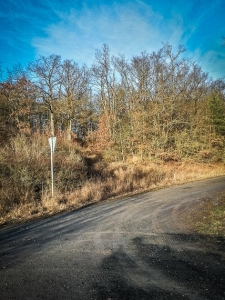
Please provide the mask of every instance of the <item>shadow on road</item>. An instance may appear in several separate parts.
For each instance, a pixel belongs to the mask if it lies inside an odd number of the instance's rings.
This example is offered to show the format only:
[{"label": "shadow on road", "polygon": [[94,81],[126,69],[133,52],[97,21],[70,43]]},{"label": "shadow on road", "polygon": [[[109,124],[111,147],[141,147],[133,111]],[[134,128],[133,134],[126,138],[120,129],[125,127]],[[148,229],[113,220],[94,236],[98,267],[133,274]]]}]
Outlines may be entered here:
[{"label": "shadow on road", "polygon": [[169,234],[165,235],[152,237],[142,236],[133,239],[130,245],[134,252],[127,252],[126,249],[121,248],[104,259],[100,267],[102,271],[103,280],[93,286],[97,293],[96,299],[132,300],[151,299],[169,299],[173,300],[186,299],[209,299],[216,300],[225,299],[225,253],[224,255],[225,240],[223,239],[204,236],[181,234]]}]

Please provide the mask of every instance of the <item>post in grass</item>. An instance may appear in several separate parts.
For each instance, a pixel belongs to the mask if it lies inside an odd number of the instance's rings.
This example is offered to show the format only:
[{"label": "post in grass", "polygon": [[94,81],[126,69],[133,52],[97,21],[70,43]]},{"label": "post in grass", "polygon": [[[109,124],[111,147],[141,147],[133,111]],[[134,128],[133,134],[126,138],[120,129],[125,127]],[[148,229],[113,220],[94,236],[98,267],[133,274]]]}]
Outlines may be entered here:
[{"label": "post in grass", "polygon": [[56,137],[51,137],[48,139],[49,141],[51,152],[51,175],[52,191],[52,198],[54,195],[54,186],[53,171],[53,157],[56,141]]}]

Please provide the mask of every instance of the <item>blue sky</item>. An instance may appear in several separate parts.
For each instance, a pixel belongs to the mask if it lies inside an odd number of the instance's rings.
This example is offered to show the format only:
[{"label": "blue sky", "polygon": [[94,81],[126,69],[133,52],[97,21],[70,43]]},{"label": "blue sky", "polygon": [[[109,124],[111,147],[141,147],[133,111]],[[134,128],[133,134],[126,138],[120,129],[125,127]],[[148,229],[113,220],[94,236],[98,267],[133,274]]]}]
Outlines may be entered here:
[{"label": "blue sky", "polygon": [[107,0],[103,1],[94,0],[0,0],[0,60],[3,70],[20,63],[25,67],[29,61],[33,61],[41,55],[59,54],[64,59],[72,59],[81,64],[85,63],[89,66],[93,63],[96,49],[101,49],[103,44],[107,44],[113,55],[124,54],[127,59],[144,51],[150,53],[158,50],[162,47],[162,43],[168,42],[176,48],[179,44],[184,45],[187,50],[185,55],[195,62],[214,79],[221,77],[225,79],[225,49],[222,45],[222,38],[225,34],[225,0],[135,0],[131,1]]}]

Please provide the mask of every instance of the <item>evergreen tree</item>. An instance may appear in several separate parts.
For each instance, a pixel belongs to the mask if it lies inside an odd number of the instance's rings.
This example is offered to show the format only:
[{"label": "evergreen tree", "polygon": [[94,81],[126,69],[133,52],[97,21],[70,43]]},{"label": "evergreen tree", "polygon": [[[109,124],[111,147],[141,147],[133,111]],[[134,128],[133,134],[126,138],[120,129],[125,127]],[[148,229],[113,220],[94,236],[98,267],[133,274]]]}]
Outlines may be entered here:
[{"label": "evergreen tree", "polygon": [[225,104],[224,100],[217,96],[214,96],[210,101],[210,110],[213,122],[214,127],[217,134],[225,136]]}]

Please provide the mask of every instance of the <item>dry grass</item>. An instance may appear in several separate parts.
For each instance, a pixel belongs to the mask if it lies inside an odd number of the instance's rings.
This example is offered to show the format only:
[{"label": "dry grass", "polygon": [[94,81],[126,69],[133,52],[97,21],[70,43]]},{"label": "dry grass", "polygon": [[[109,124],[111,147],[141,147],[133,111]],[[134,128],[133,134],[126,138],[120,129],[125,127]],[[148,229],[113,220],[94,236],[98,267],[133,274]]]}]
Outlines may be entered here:
[{"label": "dry grass", "polygon": [[176,161],[168,162],[158,158],[155,162],[143,161],[137,159],[125,162],[106,163],[99,154],[95,156],[84,157],[79,146],[67,142],[62,139],[57,139],[57,148],[54,158],[54,177],[55,187],[54,198],[51,197],[50,162],[50,150],[46,136],[36,134],[32,139],[19,135],[11,140],[11,142],[4,147],[0,149],[0,224],[24,221],[45,216],[50,215],[63,211],[77,208],[92,203],[132,193],[136,193],[158,188],[225,174],[225,165],[221,163],[209,164],[205,163],[179,162]]},{"label": "dry grass", "polygon": [[[31,139],[19,134],[18,136],[12,139],[10,143],[0,149],[0,210],[1,222],[19,220],[22,218],[27,219],[35,217],[44,211],[51,214],[56,210],[52,207],[57,207],[56,212],[58,209],[58,204],[46,205],[45,200],[50,203],[48,195],[50,188],[51,178],[50,171],[50,149],[47,136],[37,135]],[[80,182],[86,180],[86,168],[83,159],[78,150],[72,146],[64,145],[59,139],[58,144],[58,155],[55,156],[54,163],[54,177],[56,186],[59,191],[55,193],[60,195],[80,186]],[[59,205],[60,210],[62,205]]]},{"label": "dry grass", "polygon": [[117,196],[146,191],[157,188],[164,187],[205,178],[213,177],[225,174],[225,164],[207,164],[182,162],[160,163],[144,163],[140,164],[122,163],[116,163],[106,164],[100,161],[93,164],[90,177],[83,177],[81,184],[72,190],[63,190],[56,187],[53,199],[50,194],[50,187],[48,186],[42,194],[40,201],[23,201],[12,206],[8,211],[2,207],[1,211],[0,224],[22,221],[28,220],[54,214],[66,210],[75,209],[88,204],[116,197]]}]

